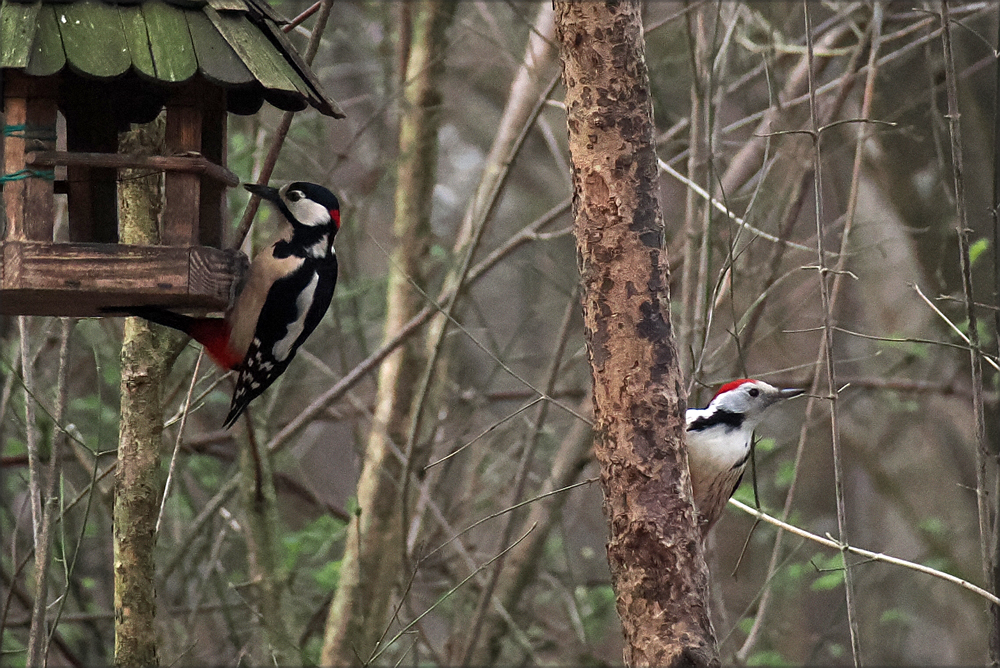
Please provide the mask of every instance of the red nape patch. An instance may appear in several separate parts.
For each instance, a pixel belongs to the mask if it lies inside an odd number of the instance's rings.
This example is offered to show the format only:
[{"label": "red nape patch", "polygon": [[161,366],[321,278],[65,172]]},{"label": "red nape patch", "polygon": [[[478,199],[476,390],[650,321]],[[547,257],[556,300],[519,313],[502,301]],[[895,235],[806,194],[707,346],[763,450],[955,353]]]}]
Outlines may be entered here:
[{"label": "red nape patch", "polygon": [[337,230],[339,230],[341,223],[340,211],[338,209],[334,209],[329,211],[331,218],[335,225]]},{"label": "red nape patch", "polygon": [[202,344],[206,351],[219,366],[226,370],[235,370],[243,360],[236,356],[228,347],[231,329],[227,322],[221,318],[201,318],[195,320],[188,333],[197,341]]},{"label": "red nape patch", "polygon": [[738,379],[725,384],[718,389],[717,393],[713,397],[713,399],[724,393],[737,388],[746,383],[756,382],[752,379]]}]

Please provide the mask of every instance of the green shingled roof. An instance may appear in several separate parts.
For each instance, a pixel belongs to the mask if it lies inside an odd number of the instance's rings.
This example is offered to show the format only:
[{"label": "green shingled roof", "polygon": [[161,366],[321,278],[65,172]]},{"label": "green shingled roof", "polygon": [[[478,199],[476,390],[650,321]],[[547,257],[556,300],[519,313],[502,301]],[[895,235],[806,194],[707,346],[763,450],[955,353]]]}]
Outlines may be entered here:
[{"label": "green shingled roof", "polygon": [[298,111],[310,105],[329,117],[344,117],[338,105],[329,97],[278,26],[286,21],[262,0],[45,0],[3,0],[0,10],[0,68],[21,70],[32,76],[46,76],[68,71],[79,76],[107,80],[132,72],[150,83],[180,83],[200,74],[204,79],[227,90],[230,110],[235,113],[254,113],[263,99],[284,110]]}]

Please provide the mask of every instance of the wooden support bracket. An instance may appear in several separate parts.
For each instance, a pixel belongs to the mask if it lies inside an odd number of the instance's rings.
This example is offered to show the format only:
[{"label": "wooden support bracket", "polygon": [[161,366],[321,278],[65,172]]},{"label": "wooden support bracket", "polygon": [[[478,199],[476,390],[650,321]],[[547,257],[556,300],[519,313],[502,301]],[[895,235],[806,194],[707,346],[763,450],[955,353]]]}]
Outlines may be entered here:
[{"label": "wooden support bracket", "polygon": [[145,304],[160,305],[180,310],[223,311],[229,307],[250,262],[242,252],[207,247],[133,246],[117,244],[49,243],[6,241],[0,244],[0,314],[88,317],[106,315],[104,309]]}]

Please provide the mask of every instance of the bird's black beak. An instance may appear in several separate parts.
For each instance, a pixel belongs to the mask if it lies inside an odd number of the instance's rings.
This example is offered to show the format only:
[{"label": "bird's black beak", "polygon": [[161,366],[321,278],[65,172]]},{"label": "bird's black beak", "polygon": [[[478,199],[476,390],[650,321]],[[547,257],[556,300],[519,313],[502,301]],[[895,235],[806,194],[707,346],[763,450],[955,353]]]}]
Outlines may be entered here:
[{"label": "bird's black beak", "polygon": [[787,399],[799,396],[805,393],[805,389],[795,388],[789,389],[783,389],[779,390],[779,399]]},{"label": "bird's black beak", "polygon": [[242,186],[250,192],[260,197],[265,200],[273,202],[278,202],[280,199],[278,189],[269,186],[247,183]]}]

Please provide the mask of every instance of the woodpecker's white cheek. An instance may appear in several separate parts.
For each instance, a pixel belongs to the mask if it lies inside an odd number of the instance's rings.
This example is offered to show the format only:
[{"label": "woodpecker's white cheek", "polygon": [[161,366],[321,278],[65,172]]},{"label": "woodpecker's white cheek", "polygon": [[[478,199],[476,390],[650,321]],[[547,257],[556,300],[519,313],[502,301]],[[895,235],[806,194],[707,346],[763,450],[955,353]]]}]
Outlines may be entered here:
[{"label": "woodpecker's white cheek", "polygon": [[274,344],[272,350],[274,358],[280,361],[287,359],[292,347],[304,330],[306,317],[320,276],[314,273],[310,282],[298,296],[296,300],[297,319],[289,324],[285,336]]},{"label": "woodpecker's white cheek", "polygon": [[287,207],[297,221],[306,226],[316,226],[325,225],[330,223],[330,213],[325,207],[314,201],[304,198],[297,201],[286,201]]}]

